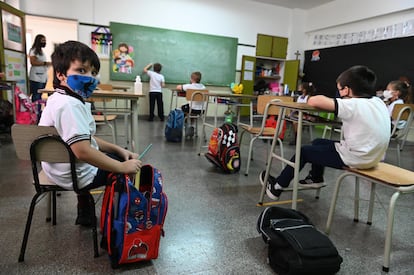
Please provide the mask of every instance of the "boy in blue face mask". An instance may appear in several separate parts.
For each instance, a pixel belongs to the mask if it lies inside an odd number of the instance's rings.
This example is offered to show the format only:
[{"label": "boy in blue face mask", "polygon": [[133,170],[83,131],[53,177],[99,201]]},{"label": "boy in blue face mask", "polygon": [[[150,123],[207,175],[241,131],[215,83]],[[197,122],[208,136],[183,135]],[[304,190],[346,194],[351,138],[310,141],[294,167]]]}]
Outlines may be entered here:
[{"label": "boy in blue face mask", "polygon": [[[68,41],[57,46],[52,56],[52,63],[54,70],[54,78],[53,83],[55,91],[48,99],[47,104],[41,116],[39,126],[54,126],[61,137],[71,148],[76,157],[82,161],[76,164],[78,173],[78,185],[84,193],[78,196],[78,216],[75,223],[87,226],[93,225],[94,221],[90,220],[90,212],[93,206],[91,196],[88,190],[104,185],[107,181],[107,177],[110,172],[135,175],[142,165],[138,159],[138,155],[123,148],[95,137],[96,127],[91,111],[91,104],[83,100],[90,97],[97,85],[96,77],[100,68],[100,62],[95,52],[86,45],[76,41]],[[64,188],[72,190],[73,186],[71,179],[69,164],[42,163],[42,167],[48,177],[55,180],[57,184]]]}]

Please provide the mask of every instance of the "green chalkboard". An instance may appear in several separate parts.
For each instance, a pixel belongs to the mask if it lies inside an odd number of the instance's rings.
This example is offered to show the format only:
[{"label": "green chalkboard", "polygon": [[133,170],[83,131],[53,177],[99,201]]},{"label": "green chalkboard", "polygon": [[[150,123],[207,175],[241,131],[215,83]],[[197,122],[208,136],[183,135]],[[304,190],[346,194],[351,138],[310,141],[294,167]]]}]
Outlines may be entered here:
[{"label": "green chalkboard", "polygon": [[[110,63],[110,76],[111,80],[119,80],[134,81],[137,74],[141,75],[144,82],[149,79],[143,73],[143,69],[147,64],[156,62],[161,63],[163,67],[161,72],[165,77],[166,83],[189,83],[191,72],[199,70],[202,74],[202,83],[206,85],[229,86],[231,82],[235,81],[238,38],[235,38],[180,31],[112,22],[110,22],[110,29],[113,36],[113,46],[112,57]],[[128,49],[128,53],[124,50]]]}]

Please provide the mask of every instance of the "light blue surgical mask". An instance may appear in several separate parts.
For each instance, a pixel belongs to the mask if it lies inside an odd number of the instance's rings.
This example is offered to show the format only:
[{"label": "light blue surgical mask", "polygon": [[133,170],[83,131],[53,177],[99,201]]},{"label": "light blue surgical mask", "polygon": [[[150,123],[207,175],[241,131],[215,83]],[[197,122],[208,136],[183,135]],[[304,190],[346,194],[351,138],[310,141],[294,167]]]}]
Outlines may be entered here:
[{"label": "light blue surgical mask", "polygon": [[89,98],[98,85],[98,81],[95,77],[82,75],[69,75],[67,78],[67,84],[74,92],[78,94],[83,98]]}]

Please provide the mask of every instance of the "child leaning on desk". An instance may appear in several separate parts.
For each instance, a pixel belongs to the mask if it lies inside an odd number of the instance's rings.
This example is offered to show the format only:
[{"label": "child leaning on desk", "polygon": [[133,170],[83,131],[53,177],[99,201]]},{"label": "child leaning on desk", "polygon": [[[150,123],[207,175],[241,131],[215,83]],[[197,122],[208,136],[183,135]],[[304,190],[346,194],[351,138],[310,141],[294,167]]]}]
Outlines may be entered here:
[{"label": "child leaning on desk", "polygon": [[[198,71],[191,74],[190,83],[188,84],[177,85],[176,90],[181,91],[186,91],[189,89],[205,89],[204,85],[200,83],[201,81],[202,74]],[[204,107],[202,102],[188,102],[188,103],[181,106],[181,108],[187,117],[188,113],[189,113],[190,105],[188,104],[191,104],[192,114],[196,115],[201,113]],[[185,135],[188,136],[193,136],[194,134],[194,125],[196,120],[193,118],[189,123],[187,118],[186,119],[186,125],[185,127],[186,131]]]},{"label": "child leaning on desk", "polygon": [[[375,96],[376,74],[366,66],[353,66],[340,74],[336,81],[338,90],[341,98],[331,98],[321,95],[313,96],[308,99],[308,104],[317,108],[333,112],[342,122],[343,140],[337,141],[319,138],[312,141],[312,145],[305,145],[301,146],[300,171],[307,162],[312,164],[311,170],[305,179],[299,181],[299,186],[319,188],[324,185],[323,181],[324,167],[329,167],[340,169],[347,167],[353,167],[361,169],[367,169],[376,166],[383,157],[387,149],[390,136],[390,119],[386,105],[381,99]],[[266,193],[272,200],[277,200],[283,191],[290,183],[294,176],[294,168],[287,164],[278,177],[269,176],[267,184]],[[262,171],[258,177],[263,186],[266,171]],[[290,160],[295,162],[295,155]]]},{"label": "child leaning on desk", "polygon": [[[110,172],[135,175],[142,165],[137,154],[129,151],[117,145],[105,141],[94,136],[96,131],[96,125],[91,112],[91,104],[84,101],[91,96],[98,83],[96,77],[100,68],[100,62],[95,52],[86,45],[76,41],[68,41],[57,46],[52,55],[52,63],[54,70],[53,84],[55,91],[48,99],[47,104],[41,116],[39,126],[54,126],[62,139],[68,144],[75,155],[81,162],[76,162],[76,168],[78,176],[78,185],[82,192],[78,197],[78,215],[75,223],[85,226],[92,226],[95,221],[91,220],[91,212],[94,206],[89,190],[106,184]],[[60,186],[66,189],[73,190],[73,185],[71,178],[70,164],[62,163],[48,163],[42,162],[42,168],[48,177],[52,179]]]}]

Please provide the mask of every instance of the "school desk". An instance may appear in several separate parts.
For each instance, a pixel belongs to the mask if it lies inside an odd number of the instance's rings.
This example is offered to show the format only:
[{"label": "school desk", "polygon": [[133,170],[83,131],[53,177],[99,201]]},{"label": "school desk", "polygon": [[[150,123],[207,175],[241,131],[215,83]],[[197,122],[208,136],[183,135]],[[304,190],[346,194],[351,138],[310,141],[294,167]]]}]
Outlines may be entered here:
[{"label": "school desk", "polygon": [[[132,92],[117,91],[111,90],[113,91],[107,90],[95,90],[91,97],[101,98],[116,99],[122,99],[129,100],[131,104],[130,108],[131,112],[131,124],[130,124],[132,136],[131,148],[130,149],[134,152],[138,152],[139,141],[138,139],[139,135],[138,128],[138,122],[139,106],[138,102],[141,97],[145,97],[145,95],[140,94],[136,94]],[[37,92],[50,94],[54,92],[53,90],[41,89]]]},{"label": "school desk", "polygon": [[[294,174],[292,190],[292,209],[297,209],[297,198],[299,187],[300,158],[302,141],[302,127],[305,125],[337,125],[341,123],[337,121],[331,121],[322,119],[313,121],[304,121],[304,114],[319,112],[327,112],[326,110],[322,110],[311,106],[305,103],[287,102],[275,102],[275,105],[280,107],[276,129],[276,133],[281,132],[282,119],[287,120],[286,117],[287,109],[298,113],[297,120],[293,120],[298,123],[296,140],[295,157],[295,161],[291,163],[290,158],[284,158],[275,151],[278,135],[275,135],[272,144],[268,157],[264,182],[267,182],[269,177],[272,161],[275,158],[294,168]],[[266,183],[262,188],[259,200],[258,205],[263,205],[264,196],[266,191]],[[311,188],[301,187],[300,189],[313,189]],[[320,189],[316,190],[319,194]]]}]

